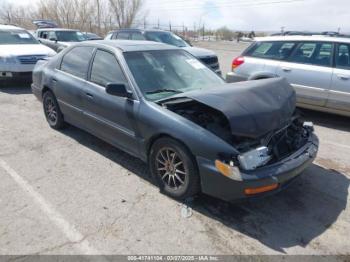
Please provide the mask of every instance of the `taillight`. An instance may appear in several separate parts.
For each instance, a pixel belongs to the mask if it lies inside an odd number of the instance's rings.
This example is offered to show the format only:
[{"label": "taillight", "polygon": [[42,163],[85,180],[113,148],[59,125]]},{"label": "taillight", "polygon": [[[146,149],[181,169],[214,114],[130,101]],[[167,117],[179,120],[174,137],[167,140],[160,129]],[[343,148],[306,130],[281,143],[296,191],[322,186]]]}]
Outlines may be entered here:
[{"label": "taillight", "polygon": [[244,57],[240,56],[236,58],[235,58],[232,63],[232,70],[233,70],[244,63]]}]

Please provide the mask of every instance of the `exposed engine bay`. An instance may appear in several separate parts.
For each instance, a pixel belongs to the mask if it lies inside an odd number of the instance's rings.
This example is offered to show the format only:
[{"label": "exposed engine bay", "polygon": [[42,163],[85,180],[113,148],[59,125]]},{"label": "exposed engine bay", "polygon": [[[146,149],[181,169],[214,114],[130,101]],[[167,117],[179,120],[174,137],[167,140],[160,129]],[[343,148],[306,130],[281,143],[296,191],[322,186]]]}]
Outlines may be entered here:
[{"label": "exposed engine bay", "polygon": [[274,163],[289,156],[306,144],[310,135],[313,131],[312,123],[304,123],[296,113],[286,121],[284,125],[261,136],[254,138],[234,135],[231,129],[232,126],[239,125],[243,123],[230,123],[224,113],[200,102],[189,98],[183,98],[161,104],[166,108],[174,112],[204,128],[217,136],[231,145],[241,153],[234,160],[235,164],[246,170],[253,170],[259,167]]}]

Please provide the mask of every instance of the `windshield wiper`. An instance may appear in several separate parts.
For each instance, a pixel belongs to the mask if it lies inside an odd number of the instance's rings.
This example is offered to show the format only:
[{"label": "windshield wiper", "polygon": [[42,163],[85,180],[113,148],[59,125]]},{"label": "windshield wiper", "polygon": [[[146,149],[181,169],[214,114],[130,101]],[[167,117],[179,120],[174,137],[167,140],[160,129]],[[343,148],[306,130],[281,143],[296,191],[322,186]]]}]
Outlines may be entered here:
[{"label": "windshield wiper", "polygon": [[183,93],[182,91],[174,89],[158,89],[154,90],[146,92],[146,94],[154,94],[166,92],[179,93]]}]

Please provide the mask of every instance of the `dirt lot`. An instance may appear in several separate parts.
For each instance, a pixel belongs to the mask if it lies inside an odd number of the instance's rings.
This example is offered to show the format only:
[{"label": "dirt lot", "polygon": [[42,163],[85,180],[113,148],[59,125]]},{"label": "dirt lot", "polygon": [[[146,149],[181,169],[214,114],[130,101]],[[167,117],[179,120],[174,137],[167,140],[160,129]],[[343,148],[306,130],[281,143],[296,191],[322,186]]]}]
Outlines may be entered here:
[{"label": "dirt lot", "polygon": [[[203,195],[187,204],[193,209],[193,215],[185,219],[182,215],[182,204],[160,194],[149,178],[147,168],[142,162],[110,146],[98,139],[74,127],[69,127],[61,132],[50,129],[45,121],[41,106],[32,95],[28,86],[21,87],[13,86],[0,89],[0,254],[192,254],[350,254],[350,212],[347,206],[349,199],[350,167],[349,159],[350,149],[350,122],[347,118],[316,112],[304,111],[308,118],[316,124],[316,130],[321,142],[319,155],[315,163],[288,189],[276,195],[253,202],[246,202],[233,205]],[[228,71],[232,59],[242,48],[230,43],[216,45],[223,71]],[[200,46],[214,47],[211,42]]]}]

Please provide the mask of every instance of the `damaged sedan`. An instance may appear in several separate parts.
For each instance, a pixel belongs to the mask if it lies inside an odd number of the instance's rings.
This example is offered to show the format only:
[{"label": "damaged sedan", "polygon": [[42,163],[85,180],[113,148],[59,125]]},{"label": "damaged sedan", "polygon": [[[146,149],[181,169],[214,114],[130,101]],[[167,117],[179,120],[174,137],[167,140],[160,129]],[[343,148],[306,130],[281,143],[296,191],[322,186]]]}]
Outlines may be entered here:
[{"label": "damaged sedan", "polygon": [[296,99],[294,89],[283,79],[279,78],[228,84],[201,62],[185,51],[165,44],[139,41],[98,41],[83,43],[67,48],[54,58],[44,61],[39,61],[33,73],[32,92],[43,104],[43,108],[48,124],[55,129],[61,129],[68,123],[78,127],[139,158],[148,163],[151,173],[162,192],[176,199],[184,199],[202,192],[227,201],[266,195],[283,189],[306,169],[315,158],[318,150],[318,140],[314,133],[312,123],[303,121],[297,113],[295,107]]}]

